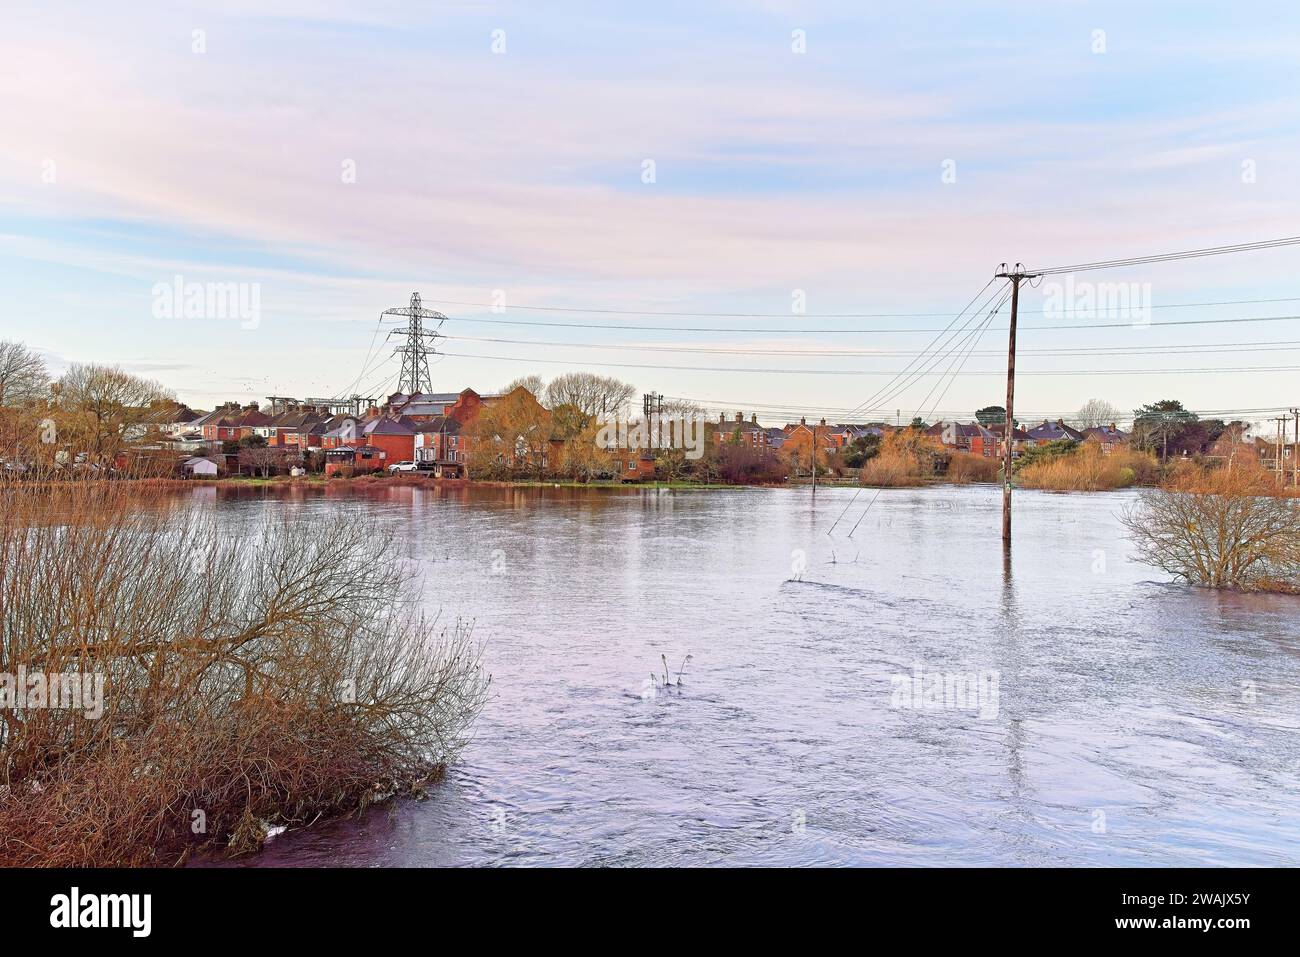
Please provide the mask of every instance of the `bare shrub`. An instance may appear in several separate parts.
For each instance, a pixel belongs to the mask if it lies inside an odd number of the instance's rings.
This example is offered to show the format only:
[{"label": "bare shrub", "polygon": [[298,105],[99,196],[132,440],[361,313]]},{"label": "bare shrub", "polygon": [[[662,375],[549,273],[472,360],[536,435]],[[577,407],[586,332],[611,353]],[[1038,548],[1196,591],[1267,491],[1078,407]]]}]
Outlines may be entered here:
[{"label": "bare shrub", "polygon": [[174,863],[199,845],[256,848],[269,824],[297,825],[363,807],[380,796],[417,790],[438,776],[464,745],[489,683],[465,627],[441,628],[419,614],[414,577],[383,540],[346,518],[308,522],[274,520],[238,539],[219,531],[210,517],[133,483],[98,483],[42,489],[15,484],[0,490],[0,672],[93,673],[104,678],[102,716],[95,720],[75,711],[21,706],[0,710],[0,864],[56,866]]},{"label": "bare shrub", "polygon": [[1300,499],[1276,496],[1271,476],[1259,468],[1187,472],[1160,488],[1143,491],[1139,504],[1120,517],[1137,545],[1139,560],[1195,585],[1253,591],[1300,592]]}]

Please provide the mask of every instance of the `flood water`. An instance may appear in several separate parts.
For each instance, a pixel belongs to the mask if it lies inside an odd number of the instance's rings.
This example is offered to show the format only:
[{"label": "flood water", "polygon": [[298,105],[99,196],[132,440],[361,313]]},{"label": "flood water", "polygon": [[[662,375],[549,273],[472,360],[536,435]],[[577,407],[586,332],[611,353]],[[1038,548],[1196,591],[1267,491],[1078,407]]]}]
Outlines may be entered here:
[{"label": "flood water", "polygon": [[[306,520],[323,511],[346,509],[424,565],[428,607],[475,621],[494,689],[471,746],[430,798],[280,836],[246,865],[1295,865],[1300,858],[1300,598],[1216,594],[1164,583],[1160,573],[1135,563],[1116,516],[1135,493],[1067,495],[1017,491],[1014,558],[1004,569],[997,486],[914,490],[807,489],[667,490],[478,489],[450,492],[403,488],[341,496],[196,492],[197,500],[233,525],[285,508]],[[974,675],[980,706],[898,693],[918,673]],[[656,689],[650,681],[666,656],[672,679],[689,653],[681,688]]]}]

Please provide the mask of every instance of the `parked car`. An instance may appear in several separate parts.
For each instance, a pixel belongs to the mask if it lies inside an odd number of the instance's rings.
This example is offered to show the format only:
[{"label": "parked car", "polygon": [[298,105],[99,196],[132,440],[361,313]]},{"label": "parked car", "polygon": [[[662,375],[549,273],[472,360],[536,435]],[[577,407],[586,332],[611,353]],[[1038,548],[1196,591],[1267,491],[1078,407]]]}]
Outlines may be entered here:
[{"label": "parked car", "polygon": [[388,467],[388,472],[413,472],[417,470],[417,464],[412,461],[401,461],[393,464]]}]

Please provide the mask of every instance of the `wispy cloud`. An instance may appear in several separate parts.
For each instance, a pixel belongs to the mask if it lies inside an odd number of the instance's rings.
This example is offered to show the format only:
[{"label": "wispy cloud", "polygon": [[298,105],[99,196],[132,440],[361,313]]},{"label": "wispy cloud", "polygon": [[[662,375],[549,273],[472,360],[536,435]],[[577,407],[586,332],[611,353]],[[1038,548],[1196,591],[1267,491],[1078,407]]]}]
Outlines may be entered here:
[{"label": "wispy cloud", "polygon": [[[939,4],[867,15],[851,4],[763,4],[692,16],[685,5],[633,23],[595,5],[541,13],[521,4],[441,6],[436,14],[414,4],[280,4],[274,15],[243,1],[197,8],[79,9],[72,25],[43,6],[20,5],[0,42],[0,187],[7,219],[0,243],[16,264],[0,276],[14,292],[0,314],[0,334],[31,337],[30,315],[53,310],[50,348],[100,350],[165,366],[198,349],[215,364],[238,364],[287,391],[308,391],[279,358],[291,344],[302,367],[336,365],[340,386],[353,377],[376,313],[418,287],[441,298],[485,301],[499,288],[512,301],[776,312],[805,289],[810,312],[934,308],[963,303],[1002,258],[1068,261],[1293,232],[1298,198],[1290,176],[1297,146],[1289,99],[1248,50],[1275,57],[1281,32],[1209,21],[1171,46],[1160,19],[1112,3],[1045,13],[1009,38],[977,11]],[[211,323],[161,329],[148,313],[148,288],[175,275],[262,283],[267,318],[253,337]],[[1169,293],[1270,284],[1269,267],[1243,263],[1230,269],[1167,270],[1159,278]],[[1213,97],[1187,98],[1180,50],[1217,49],[1225,66]],[[851,395],[852,383],[800,383],[814,405]],[[459,383],[498,372],[467,360],[456,367]],[[1108,53],[1090,52],[1091,30],[1107,28]],[[1049,393],[1051,402],[1074,402],[1073,383]],[[791,50],[794,29],[807,30],[807,53]],[[355,341],[327,330],[355,319]],[[506,53],[492,53],[495,29],[505,30]],[[1243,161],[1258,173],[1243,183]]]}]

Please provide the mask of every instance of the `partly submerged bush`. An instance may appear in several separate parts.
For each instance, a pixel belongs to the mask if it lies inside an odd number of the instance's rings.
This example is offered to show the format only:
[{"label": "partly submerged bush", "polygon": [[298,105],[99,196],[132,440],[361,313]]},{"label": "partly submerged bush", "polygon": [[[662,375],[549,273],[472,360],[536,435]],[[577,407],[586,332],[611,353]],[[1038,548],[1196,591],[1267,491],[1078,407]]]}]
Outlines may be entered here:
[{"label": "partly submerged bush", "polygon": [[1022,466],[1018,472],[1018,479],[1025,487],[1063,491],[1097,491],[1124,488],[1140,482],[1153,481],[1158,472],[1158,466],[1153,456],[1121,447],[1107,453],[1097,441],[1088,441],[1076,447],[1043,457]]},{"label": "partly submerged bush", "polygon": [[954,452],[948,456],[947,469],[945,475],[948,481],[956,483],[983,482],[996,482],[1000,479],[1001,459],[964,452]]},{"label": "partly submerged bush", "polygon": [[1013,465],[1013,472],[1019,474],[1025,470],[1045,464],[1072,453],[1078,448],[1079,444],[1071,439],[1066,438],[1037,443],[1026,447],[1016,455]]},{"label": "partly submerged bush", "polygon": [[1256,467],[1189,472],[1161,487],[1143,491],[1139,504],[1121,517],[1136,544],[1139,560],[1195,585],[1253,591],[1300,592],[1300,499],[1277,495],[1274,476]]},{"label": "partly submerged bush", "polygon": [[883,437],[877,454],[863,465],[861,471],[861,483],[867,486],[902,487],[921,485],[933,480],[947,457],[940,442],[918,430],[909,428],[888,433]]},{"label": "partly submerged bush", "polygon": [[[124,484],[44,491],[14,486],[0,490],[0,676],[9,676],[10,700],[0,705],[0,864],[58,866],[174,863],[199,845],[223,846],[235,852],[259,847],[267,826],[305,824],[321,816],[346,813],[392,793],[418,791],[457,755],[486,696],[487,681],[465,628],[440,628],[420,615],[412,576],[381,537],[349,518],[279,519],[235,539],[217,529],[210,516]],[[20,672],[86,675],[102,682],[101,715],[41,706],[11,679]]]}]

